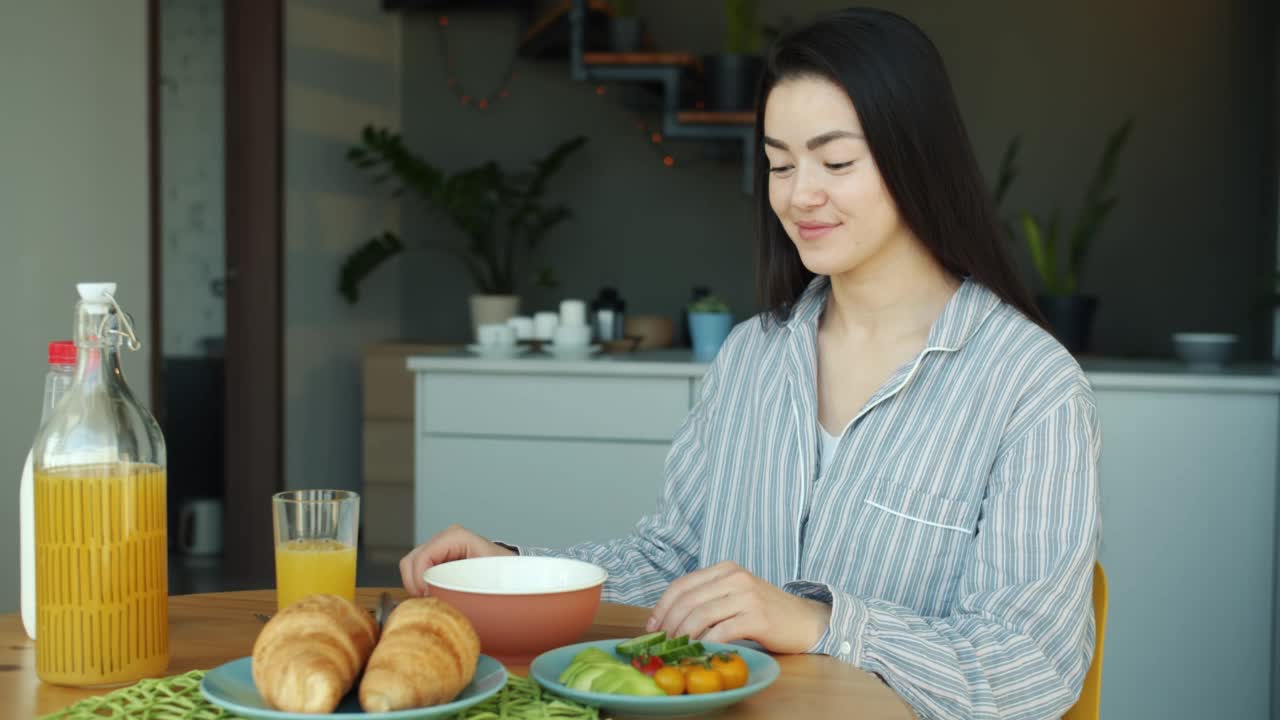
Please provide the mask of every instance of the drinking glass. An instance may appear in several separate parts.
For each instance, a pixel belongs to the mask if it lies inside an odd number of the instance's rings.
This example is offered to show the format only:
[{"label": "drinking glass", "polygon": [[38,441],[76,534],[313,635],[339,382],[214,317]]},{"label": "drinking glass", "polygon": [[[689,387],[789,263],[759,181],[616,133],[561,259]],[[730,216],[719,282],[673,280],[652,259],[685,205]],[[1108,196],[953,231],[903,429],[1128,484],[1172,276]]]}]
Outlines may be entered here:
[{"label": "drinking glass", "polygon": [[310,489],[280,492],[273,496],[273,519],[275,546],[276,585],[279,610],[308,595],[318,593],[332,594],[354,601],[356,581],[356,551],[359,516],[359,497],[357,493],[341,490]]}]

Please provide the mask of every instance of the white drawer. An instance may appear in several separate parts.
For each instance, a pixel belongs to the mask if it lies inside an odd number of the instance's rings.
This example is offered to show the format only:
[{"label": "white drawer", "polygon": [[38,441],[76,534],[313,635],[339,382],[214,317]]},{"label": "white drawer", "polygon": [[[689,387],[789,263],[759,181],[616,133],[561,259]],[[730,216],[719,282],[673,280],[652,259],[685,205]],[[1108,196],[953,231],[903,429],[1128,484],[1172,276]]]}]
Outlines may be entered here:
[{"label": "white drawer", "polygon": [[430,372],[419,374],[418,401],[423,434],[435,434],[629,440],[670,442],[689,411],[690,384],[688,378],[605,377]]},{"label": "white drawer", "polygon": [[417,492],[414,497],[415,514],[414,541],[421,542],[455,522],[486,537],[522,544],[559,547],[585,541],[603,541],[627,535],[642,516],[655,510],[663,481],[663,469],[669,445],[662,443],[430,436],[419,440]]}]

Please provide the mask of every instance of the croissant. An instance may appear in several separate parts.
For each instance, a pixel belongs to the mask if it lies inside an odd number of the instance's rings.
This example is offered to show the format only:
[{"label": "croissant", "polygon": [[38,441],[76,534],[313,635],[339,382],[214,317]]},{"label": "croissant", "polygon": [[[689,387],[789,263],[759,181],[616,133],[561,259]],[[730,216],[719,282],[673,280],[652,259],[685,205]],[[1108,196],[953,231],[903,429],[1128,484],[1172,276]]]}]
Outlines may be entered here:
[{"label": "croissant", "polygon": [[359,688],[360,703],[365,712],[382,712],[441,704],[452,700],[473,679],[479,654],[480,641],[471,623],[454,607],[436,598],[410,598],[397,606],[385,623],[382,636],[369,661]]},{"label": "croissant", "polygon": [[260,631],[253,648],[252,665],[253,680],[260,694],[273,709],[296,713],[331,713],[351,688],[377,643],[379,629],[370,615],[348,600],[332,595],[317,594],[308,596],[279,612]]}]

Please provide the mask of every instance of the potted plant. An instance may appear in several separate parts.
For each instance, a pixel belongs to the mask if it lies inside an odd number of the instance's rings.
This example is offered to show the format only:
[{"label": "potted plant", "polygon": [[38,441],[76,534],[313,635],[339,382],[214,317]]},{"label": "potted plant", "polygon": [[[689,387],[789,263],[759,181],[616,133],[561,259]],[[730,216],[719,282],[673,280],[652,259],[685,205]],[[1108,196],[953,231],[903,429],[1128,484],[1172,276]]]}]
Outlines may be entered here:
[{"label": "potted plant", "polygon": [[[350,148],[346,156],[356,167],[373,172],[377,184],[391,184],[393,197],[411,191],[430,208],[445,215],[465,233],[465,244],[444,245],[443,249],[461,260],[472,278],[478,292],[470,297],[473,325],[504,322],[519,312],[520,267],[529,252],[537,248],[550,230],[572,215],[564,205],[544,205],[543,196],[548,181],[564,164],[568,157],[587,141],[579,136],[560,144],[545,157],[535,163],[532,172],[509,174],[492,162],[447,175],[410,150],[399,135],[384,129],[365,127],[359,144]],[[388,231],[368,240],[344,260],[339,273],[339,291],[351,303],[358,301],[360,284],[377,268],[405,250],[400,236]],[[549,270],[544,269],[536,281],[543,285],[553,283]]]},{"label": "potted plant", "polygon": [[[1087,186],[1078,214],[1067,236],[1060,235],[1060,212],[1056,207],[1045,219],[1027,211],[1018,212],[1017,225],[1025,239],[1041,290],[1037,295],[1037,304],[1058,340],[1073,353],[1088,352],[1089,338],[1097,305],[1097,297],[1081,293],[1082,279],[1088,254],[1099,232],[1118,200],[1110,191],[1120,153],[1130,137],[1133,121],[1130,117],[1108,136],[1100,160]],[[1015,137],[1006,150],[1001,162],[995,192],[995,201],[998,207],[1018,173],[1015,165],[1021,142]],[[1006,222],[1005,231],[1011,238],[1016,235],[1015,228]]]},{"label": "potted plant", "polygon": [[636,0],[613,0],[612,7],[614,12],[610,20],[610,44],[613,51],[619,53],[633,53],[639,51],[643,32],[643,25],[636,12]]},{"label": "potted plant", "polygon": [[713,359],[731,331],[733,324],[733,317],[727,303],[717,295],[708,295],[691,302],[688,307],[688,319],[694,359],[700,361],[709,361]]},{"label": "potted plant", "polygon": [[719,111],[744,111],[753,109],[756,89],[763,65],[760,51],[762,32],[758,17],[759,0],[724,0],[726,26],[722,52],[703,59],[709,109]]}]

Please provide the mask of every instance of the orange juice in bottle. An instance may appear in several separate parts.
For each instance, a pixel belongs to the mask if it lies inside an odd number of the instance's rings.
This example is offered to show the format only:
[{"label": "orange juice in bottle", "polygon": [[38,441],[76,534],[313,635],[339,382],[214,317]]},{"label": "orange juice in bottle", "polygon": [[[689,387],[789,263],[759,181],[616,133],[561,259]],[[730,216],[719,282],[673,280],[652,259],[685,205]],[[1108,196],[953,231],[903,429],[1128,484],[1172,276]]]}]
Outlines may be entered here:
[{"label": "orange juice in bottle", "polygon": [[130,322],[114,299],[115,284],[78,284],[81,299],[76,308],[77,369],[72,383],[37,436],[33,452],[35,497],[36,572],[36,669],[42,682],[74,686],[103,686],[124,684],[164,673],[168,664],[166,461],[163,436],[153,417],[132,395],[119,364],[121,344],[135,350],[139,347]]}]

